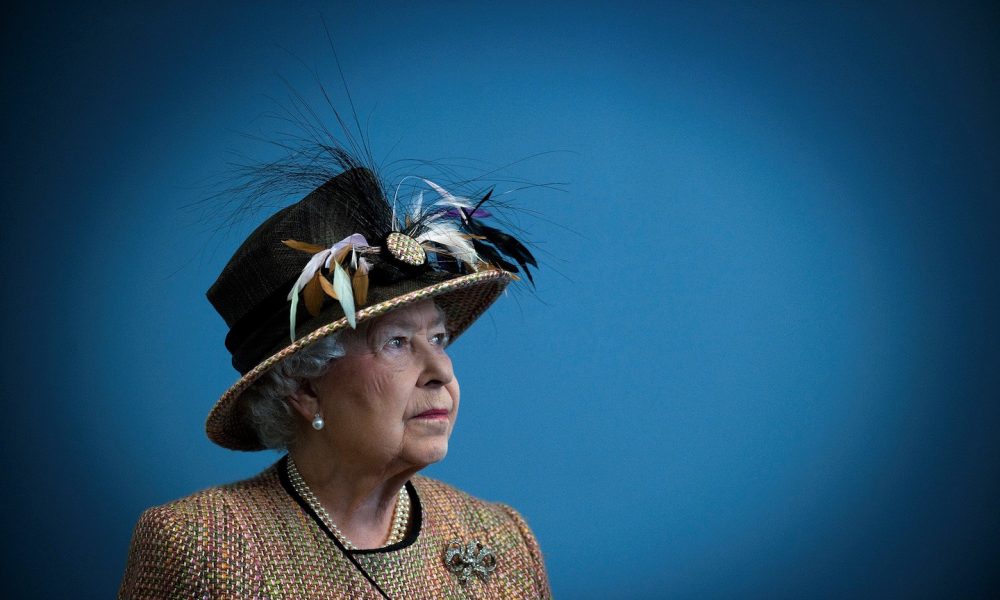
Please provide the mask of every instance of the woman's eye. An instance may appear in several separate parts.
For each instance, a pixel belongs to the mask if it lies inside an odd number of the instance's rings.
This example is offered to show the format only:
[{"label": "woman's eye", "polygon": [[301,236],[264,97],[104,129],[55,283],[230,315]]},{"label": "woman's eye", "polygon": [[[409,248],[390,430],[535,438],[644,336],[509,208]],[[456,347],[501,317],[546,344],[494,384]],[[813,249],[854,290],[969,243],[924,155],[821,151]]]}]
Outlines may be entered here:
[{"label": "woman's eye", "polygon": [[385,345],[385,348],[394,349],[400,349],[404,347],[406,342],[405,338],[401,337],[393,337],[388,340]]},{"label": "woman's eye", "polygon": [[449,340],[449,335],[446,333],[439,333],[434,335],[431,339],[431,343],[438,346],[446,346]]}]

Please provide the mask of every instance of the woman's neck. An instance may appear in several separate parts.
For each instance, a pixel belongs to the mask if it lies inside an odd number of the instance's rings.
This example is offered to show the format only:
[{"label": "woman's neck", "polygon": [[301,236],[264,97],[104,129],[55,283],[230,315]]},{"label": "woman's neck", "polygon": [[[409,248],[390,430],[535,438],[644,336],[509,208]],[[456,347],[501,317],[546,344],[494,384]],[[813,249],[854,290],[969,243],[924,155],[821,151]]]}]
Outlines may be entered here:
[{"label": "woman's neck", "polygon": [[335,461],[327,459],[324,454],[306,449],[292,449],[289,453],[301,477],[344,536],[360,549],[378,548],[384,545],[390,531],[397,499],[401,488],[418,469],[398,469],[384,468],[380,470],[358,466],[351,467],[350,461]]}]

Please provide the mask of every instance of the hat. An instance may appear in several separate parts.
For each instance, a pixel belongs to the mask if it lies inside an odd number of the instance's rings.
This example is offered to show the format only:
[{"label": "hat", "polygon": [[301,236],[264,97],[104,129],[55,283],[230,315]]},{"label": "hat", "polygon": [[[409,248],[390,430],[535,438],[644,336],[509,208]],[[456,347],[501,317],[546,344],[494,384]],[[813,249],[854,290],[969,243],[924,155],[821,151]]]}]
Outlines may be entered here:
[{"label": "hat", "polygon": [[269,369],[324,337],[421,300],[433,299],[446,315],[446,326],[453,340],[493,303],[519,271],[532,280],[527,265],[537,266],[530,252],[514,237],[481,222],[489,216],[490,191],[477,203],[453,194],[430,180],[420,180],[439,198],[424,205],[422,190],[409,210],[397,215],[395,202],[390,204],[376,175],[362,167],[353,167],[327,181],[300,201],[277,212],[256,229],[237,250],[206,295],[230,328],[225,342],[241,378],[222,395],[208,415],[206,429],[209,438],[220,446],[237,450],[263,450],[240,399]]}]

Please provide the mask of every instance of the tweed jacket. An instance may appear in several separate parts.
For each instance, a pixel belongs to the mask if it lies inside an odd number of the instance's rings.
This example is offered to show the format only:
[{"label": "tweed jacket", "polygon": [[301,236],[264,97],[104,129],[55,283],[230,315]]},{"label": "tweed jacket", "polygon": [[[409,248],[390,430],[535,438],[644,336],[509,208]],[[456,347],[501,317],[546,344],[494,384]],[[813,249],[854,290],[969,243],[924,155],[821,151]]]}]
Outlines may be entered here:
[{"label": "tweed jacket", "polygon": [[[446,484],[417,475],[406,486],[411,498],[411,530],[400,543],[374,550],[345,550],[289,482],[286,457],[251,479],[209,489],[144,512],[135,528],[119,598],[129,599],[199,598],[280,599],[343,598],[376,599],[432,598],[521,599],[551,597],[539,545],[523,518],[512,507],[478,500]],[[495,557],[495,569],[487,575],[471,573],[465,582],[445,564],[447,548],[456,540],[465,550],[470,542],[480,542]],[[460,566],[477,564],[476,552],[463,552],[460,557],[450,556]]]}]

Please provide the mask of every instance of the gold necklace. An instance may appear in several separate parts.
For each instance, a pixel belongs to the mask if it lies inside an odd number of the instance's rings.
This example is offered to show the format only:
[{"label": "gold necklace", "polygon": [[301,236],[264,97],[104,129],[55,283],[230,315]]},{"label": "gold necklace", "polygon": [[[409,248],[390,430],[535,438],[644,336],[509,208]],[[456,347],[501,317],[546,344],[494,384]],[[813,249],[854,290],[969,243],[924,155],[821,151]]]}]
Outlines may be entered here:
[{"label": "gold necklace", "polygon": [[[289,454],[288,459],[288,470],[289,478],[296,492],[301,496],[344,547],[349,550],[356,550],[357,548],[336,525],[328,512],[305,482]],[[397,495],[392,525],[383,546],[388,546],[400,542],[404,538],[409,521],[410,505],[410,499],[404,484]]]}]

